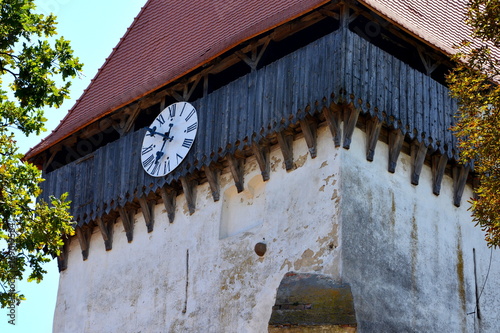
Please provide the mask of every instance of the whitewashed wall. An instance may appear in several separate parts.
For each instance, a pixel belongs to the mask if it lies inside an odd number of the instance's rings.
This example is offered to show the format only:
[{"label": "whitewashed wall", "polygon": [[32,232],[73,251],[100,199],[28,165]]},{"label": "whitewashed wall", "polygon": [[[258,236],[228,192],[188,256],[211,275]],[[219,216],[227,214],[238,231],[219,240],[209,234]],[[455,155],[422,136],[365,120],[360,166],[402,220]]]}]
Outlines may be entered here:
[{"label": "whitewashed wall", "polygon": [[[221,180],[221,201],[214,203],[207,183],[197,187],[196,213],[190,216],[183,196],[178,196],[175,223],[169,224],[162,204],[156,205],[154,231],[148,234],[141,213],[135,216],[134,241],[128,244],[120,220],[115,226],[113,249],[106,253],[100,232],[95,228],[91,241],[89,259],[83,262],[76,238],[71,245],[67,270],[62,272],[54,321],[54,332],[266,332],[278,286],[284,274],[290,271],[322,273],[351,284],[360,332],[423,331],[473,332],[474,316],[466,314],[474,311],[475,298],[472,249],[476,247],[478,279],[482,287],[491,253],[484,245],[482,232],[471,224],[464,199],[461,209],[452,205],[452,180],[445,176],[440,197],[432,195],[430,169],[424,166],[418,187],[410,184],[410,157],[401,153],[396,174],[387,173],[387,145],[379,143],[373,163],[364,159],[365,134],[356,129],[350,150],[335,148],[326,127],[318,130],[318,158],[310,159],[304,139],[294,141],[295,170],[285,171],[281,152],[275,148],[271,153],[271,178],[263,183],[256,161],[248,158],[245,168],[245,192],[237,194],[227,169]],[[498,254],[494,253],[493,268],[481,299],[482,329],[491,333],[498,327],[499,285],[493,277],[499,275]],[[268,251],[261,259],[253,250],[255,243],[265,240]],[[463,198],[470,196],[469,188]]]}]

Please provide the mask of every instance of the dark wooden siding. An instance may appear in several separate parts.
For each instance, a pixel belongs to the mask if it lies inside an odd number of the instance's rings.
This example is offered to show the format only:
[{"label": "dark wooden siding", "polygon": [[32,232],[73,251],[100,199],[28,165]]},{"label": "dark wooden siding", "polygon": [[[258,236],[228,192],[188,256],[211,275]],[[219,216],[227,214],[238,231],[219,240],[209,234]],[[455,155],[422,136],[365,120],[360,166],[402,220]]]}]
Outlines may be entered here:
[{"label": "dark wooden siding", "polygon": [[68,191],[72,206],[72,213],[80,224],[87,222],[177,179],[238,149],[247,141],[256,140],[287,127],[306,116],[306,106],[311,114],[332,103],[352,102],[364,112],[377,117],[389,125],[400,129],[412,139],[423,140],[433,148],[452,158],[455,139],[449,130],[457,104],[449,97],[447,88],[383,51],[351,32],[339,30],[316,41],[259,70],[242,77],[200,99],[193,102],[198,111],[199,117],[198,137],[186,159],[172,174],[162,178],[149,177],[141,168],[139,154],[145,130],[138,130],[97,150],[90,156],[62,167],[45,176],[46,181],[43,185],[45,198],[50,194],[58,195]]}]

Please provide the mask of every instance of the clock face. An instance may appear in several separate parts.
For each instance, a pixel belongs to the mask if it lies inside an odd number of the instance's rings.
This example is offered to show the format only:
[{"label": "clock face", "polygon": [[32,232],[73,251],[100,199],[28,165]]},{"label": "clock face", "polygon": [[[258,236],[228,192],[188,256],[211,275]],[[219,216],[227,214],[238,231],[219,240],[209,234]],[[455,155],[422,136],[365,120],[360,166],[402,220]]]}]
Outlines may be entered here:
[{"label": "clock face", "polygon": [[141,162],[144,169],[149,175],[156,177],[165,176],[176,168],[184,159],[192,146],[196,136],[198,121],[196,109],[190,104],[186,102],[179,102],[170,105],[161,112],[147,129],[143,142],[141,150]]}]

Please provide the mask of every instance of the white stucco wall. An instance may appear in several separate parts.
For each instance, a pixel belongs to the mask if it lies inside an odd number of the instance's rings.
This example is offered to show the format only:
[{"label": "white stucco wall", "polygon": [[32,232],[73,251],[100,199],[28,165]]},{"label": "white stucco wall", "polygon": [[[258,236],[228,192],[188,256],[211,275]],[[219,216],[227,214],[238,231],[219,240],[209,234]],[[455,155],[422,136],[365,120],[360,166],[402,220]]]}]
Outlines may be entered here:
[{"label": "white stucco wall", "polygon": [[453,205],[453,179],[446,174],[443,180],[440,196],[432,194],[432,173],[429,166],[424,165],[418,186],[411,184],[411,157],[401,152],[395,174],[387,172],[388,145],[378,142],[374,163],[367,162],[363,149],[366,135],[358,129],[353,136],[353,149],[341,153],[342,236],[343,280],[351,284],[360,332],[498,332],[500,328],[500,284],[496,278],[500,272],[499,250],[493,251],[493,263],[480,301],[481,321],[474,314],[476,304],[473,249],[476,253],[477,284],[480,290],[484,284],[487,273],[491,251],[487,248],[482,231],[471,222],[468,199],[473,195],[468,185],[463,194],[461,208]]},{"label": "white stucco wall", "polygon": [[[263,183],[254,158],[246,160],[245,192],[238,194],[227,169],[221,177],[221,200],[214,203],[207,183],[197,187],[196,214],[189,215],[183,194],[177,198],[177,209],[174,223],[169,223],[162,204],[155,206],[155,230],[148,234],[141,213],[135,216],[134,241],[128,244],[120,219],[116,224],[112,250],[106,253],[100,232],[95,228],[91,241],[89,258],[84,263],[77,240],[72,241],[67,270],[61,274],[53,332],[266,332],[278,285],[288,271],[321,273],[351,284],[360,332],[395,332],[408,331],[473,332],[473,325],[479,322],[474,316],[475,292],[472,248],[476,249],[478,283],[483,286],[491,252],[486,248],[481,231],[471,223],[465,200],[459,209],[452,205],[452,180],[445,176],[440,196],[432,195],[430,167],[424,166],[418,187],[410,184],[410,157],[402,153],[395,174],[387,173],[387,145],[379,141],[373,163],[365,160],[365,134],[356,128],[350,151],[334,147],[329,131],[324,126],[318,130],[318,157],[311,160],[304,139],[294,141],[295,170],[286,172],[281,153],[276,147],[271,153],[271,173],[269,181]],[[499,274],[498,254],[494,252],[492,269],[480,301],[482,314],[481,329],[493,333],[498,326],[499,286],[493,277]],[[261,259],[253,250],[255,243],[264,240],[267,244],[267,253]],[[187,250],[189,251],[188,270],[186,275]],[[472,194],[467,187],[464,199]]]},{"label": "white stucco wall", "polygon": [[[245,169],[245,191],[238,194],[228,170],[221,177],[221,200],[214,203],[207,183],[197,187],[196,212],[190,217],[183,194],[177,197],[177,209],[174,223],[169,223],[162,203],[156,206],[154,231],[148,234],[141,213],[135,216],[134,241],[128,244],[120,219],[115,225],[113,250],[106,252],[102,238],[96,227],[92,236],[88,261],[82,261],[80,248],[76,238],[71,244],[67,270],[62,272],[54,321],[54,332],[266,332],[277,288],[285,273],[290,271],[319,272],[340,278],[339,228],[339,173],[338,152],[326,130],[322,128],[318,143],[318,158],[310,159],[304,139],[294,141],[295,170],[288,172],[284,169],[283,158],[278,148],[271,152],[271,179],[264,184],[255,159],[247,159]],[[261,259],[254,251],[255,243],[264,240],[267,244],[267,253]],[[188,287],[186,296],[186,262],[189,249]]]}]

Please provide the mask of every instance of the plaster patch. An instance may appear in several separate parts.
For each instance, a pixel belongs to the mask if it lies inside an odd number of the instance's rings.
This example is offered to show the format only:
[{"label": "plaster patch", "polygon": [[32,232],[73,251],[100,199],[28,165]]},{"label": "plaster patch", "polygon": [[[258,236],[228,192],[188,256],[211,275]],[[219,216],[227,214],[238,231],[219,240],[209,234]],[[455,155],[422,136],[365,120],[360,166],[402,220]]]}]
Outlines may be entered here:
[{"label": "plaster patch", "polygon": [[[276,171],[278,166],[281,166],[282,162],[283,161],[279,158],[275,156],[271,156],[271,160],[270,167],[271,171],[274,172]],[[283,169],[285,168],[283,167],[282,167]]]},{"label": "plaster patch", "polygon": [[322,163],[320,167],[320,169],[325,167],[329,164],[327,163],[329,162],[326,161],[322,162]]},{"label": "plaster patch", "polygon": [[294,270],[299,270],[304,267],[305,268],[309,268],[315,271],[319,270],[323,267],[320,265],[324,262],[320,258],[322,254],[321,252],[316,253],[310,249],[306,249],[303,253],[300,259],[296,260],[294,263]]},{"label": "plaster patch", "polygon": [[301,167],[306,163],[308,154],[306,154],[298,157],[298,158],[295,162],[294,169],[300,168]]}]

